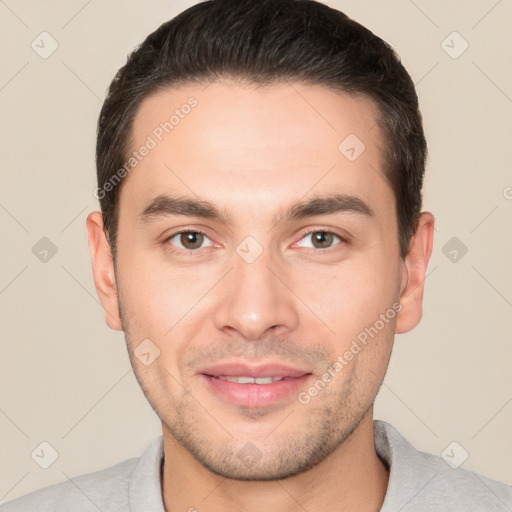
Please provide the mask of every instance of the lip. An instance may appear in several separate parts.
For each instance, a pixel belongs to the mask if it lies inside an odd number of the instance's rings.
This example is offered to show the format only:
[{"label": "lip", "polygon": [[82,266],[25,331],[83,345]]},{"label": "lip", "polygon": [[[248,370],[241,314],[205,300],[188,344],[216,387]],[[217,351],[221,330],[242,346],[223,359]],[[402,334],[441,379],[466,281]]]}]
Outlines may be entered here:
[{"label": "lip", "polygon": [[[297,395],[302,388],[306,387],[314,375],[304,370],[277,363],[271,363],[255,366],[242,363],[226,363],[211,366],[200,371],[199,376],[209,391],[224,400],[236,405],[251,408],[267,407],[286,400],[293,395]],[[217,378],[220,376],[233,376],[270,377],[279,376],[285,379],[268,384],[240,384]]]},{"label": "lip", "polygon": [[249,365],[238,361],[233,363],[224,363],[216,365],[212,365],[201,370],[199,373],[216,377],[221,376],[249,376],[254,378],[261,377],[271,377],[278,376],[294,378],[298,378],[310,372],[305,370],[278,363],[269,363],[257,365]]}]

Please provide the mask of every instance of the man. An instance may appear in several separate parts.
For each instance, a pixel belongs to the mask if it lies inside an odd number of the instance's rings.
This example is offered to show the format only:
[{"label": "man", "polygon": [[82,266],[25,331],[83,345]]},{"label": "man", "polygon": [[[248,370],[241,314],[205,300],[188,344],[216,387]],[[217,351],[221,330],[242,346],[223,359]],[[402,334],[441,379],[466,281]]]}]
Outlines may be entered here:
[{"label": "man", "polygon": [[461,469],[451,469],[441,458],[417,451],[391,425],[373,419],[373,404],[387,368],[395,333],[407,333],[420,322],[425,275],[432,248],[434,217],[421,209],[421,191],[427,151],[414,85],[394,52],[385,42],[343,14],[319,3],[302,0],[213,0],[195,5],[151,34],[115,76],[99,118],[97,148],[98,195],[102,211],[90,213],[87,223],[95,284],[110,328],[124,331],[133,370],[147,398],[161,420],[163,436],[156,439],[142,457],[29,494],[2,507],[7,512],[23,510],[81,511],[96,510],[168,511],[285,511],[512,510],[512,491],[508,486]]}]

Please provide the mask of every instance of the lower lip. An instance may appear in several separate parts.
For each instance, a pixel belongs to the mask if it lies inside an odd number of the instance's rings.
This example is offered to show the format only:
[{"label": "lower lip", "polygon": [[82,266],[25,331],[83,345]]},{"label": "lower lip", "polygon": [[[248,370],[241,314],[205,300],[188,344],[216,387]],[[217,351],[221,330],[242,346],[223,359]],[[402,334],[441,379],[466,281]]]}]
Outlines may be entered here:
[{"label": "lower lip", "polygon": [[268,384],[241,384],[203,374],[200,375],[211,391],[222,398],[236,405],[254,408],[269,406],[287,398],[291,395],[298,394],[300,390],[306,386],[313,376],[312,374],[307,374],[301,377],[293,378],[289,378]]}]

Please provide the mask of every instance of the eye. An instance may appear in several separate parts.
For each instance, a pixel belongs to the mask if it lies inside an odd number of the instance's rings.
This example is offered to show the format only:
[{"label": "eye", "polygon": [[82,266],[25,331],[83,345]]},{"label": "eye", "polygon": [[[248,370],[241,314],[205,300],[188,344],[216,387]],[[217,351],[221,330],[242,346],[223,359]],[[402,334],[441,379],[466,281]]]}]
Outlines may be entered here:
[{"label": "eye", "polygon": [[305,245],[304,242],[300,242],[298,246],[305,247],[309,247],[315,249],[328,249],[333,246],[333,242],[337,239],[341,242],[345,241],[342,237],[332,232],[324,230],[317,230],[306,234],[301,240],[307,240],[309,237],[311,241],[310,244],[312,245]]},{"label": "eye", "polygon": [[193,251],[202,248],[202,245],[205,240],[209,240],[206,234],[199,231],[182,231],[175,233],[165,240],[176,247],[187,251]]},{"label": "eye", "polygon": [[[165,242],[176,248],[185,252],[191,252],[214,245],[209,239],[207,235],[201,231],[191,230],[186,230],[174,233],[167,238]],[[298,244],[301,247],[311,248],[316,250],[329,249],[336,245],[336,238],[340,243],[346,240],[336,233],[326,230],[317,230],[308,233],[303,236]],[[303,242],[309,238],[311,242]],[[209,241],[209,245],[202,245]]]}]

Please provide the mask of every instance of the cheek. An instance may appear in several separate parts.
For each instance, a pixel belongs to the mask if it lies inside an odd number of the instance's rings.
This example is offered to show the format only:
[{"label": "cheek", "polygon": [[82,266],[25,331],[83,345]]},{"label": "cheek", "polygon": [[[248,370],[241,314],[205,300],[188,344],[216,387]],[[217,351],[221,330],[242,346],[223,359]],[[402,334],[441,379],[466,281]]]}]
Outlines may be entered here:
[{"label": "cheek", "polygon": [[150,251],[145,252],[126,251],[119,261],[119,283],[126,322],[133,337],[149,338],[157,344],[162,352],[178,351],[181,338],[188,339],[188,334],[194,332],[198,325],[202,325],[204,318],[207,314],[204,310],[205,294],[219,279],[213,267],[200,272],[192,267],[173,267],[159,258],[151,258]]},{"label": "cheek", "polygon": [[170,276],[163,272],[147,261],[142,252],[137,252],[131,248],[120,248],[118,260],[118,284],[126,322],[130,325],[132,332],[136,326],[144,337],[160,337],[172,327],[173,319],[171,312],[176,310],[176,303],[181,295],[174,290]]},{"label": "cheek", "polygon": [[305,305],[313,311],[339,337],[346,339],[377,320],[381,314],[386,312],[397,299],[396,292],[398,285],[397,269],[385,264],[385,258],[369,255],[365,258],[353,258],[335,266],[317,266],[301,270],[296,276],[293,288],[301,298]]}]

